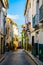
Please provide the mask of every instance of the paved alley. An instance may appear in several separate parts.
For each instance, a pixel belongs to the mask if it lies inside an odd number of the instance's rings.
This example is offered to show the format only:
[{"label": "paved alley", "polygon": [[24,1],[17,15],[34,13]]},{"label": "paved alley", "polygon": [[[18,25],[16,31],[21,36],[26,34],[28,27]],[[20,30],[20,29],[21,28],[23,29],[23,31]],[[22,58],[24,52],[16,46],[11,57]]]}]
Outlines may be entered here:
[{"label": "paved alley", "polygon": [[35,65],[35,63],[30,59],[31,58],[27,56],[26,53],[19,49],[19,50],[14,52],[10,52],[10,55],[5,58],[6,59],[1,62],[3,63],[0,63],[0,65]]}]

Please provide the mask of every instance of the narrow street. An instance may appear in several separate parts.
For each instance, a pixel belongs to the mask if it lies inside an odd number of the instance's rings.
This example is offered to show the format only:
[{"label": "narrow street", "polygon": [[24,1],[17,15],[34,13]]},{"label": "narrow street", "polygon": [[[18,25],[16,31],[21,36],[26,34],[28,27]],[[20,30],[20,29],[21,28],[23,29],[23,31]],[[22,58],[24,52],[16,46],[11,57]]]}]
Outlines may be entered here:
[{"label": "narrow street", "polygon": [[[43,0],[0,0],[0,65],[43,65]],[[25,50],[22,50],[23,49]]]},{"label": "narrow street", "polygon": [[3,59],[3,61],[0,65],[35,65],[35,63],[30,59],[31,58],[27,56],[26,53],[19,49],[18,51],[13,52],[11,51],[9,56],[6,57],[4,61]]}]

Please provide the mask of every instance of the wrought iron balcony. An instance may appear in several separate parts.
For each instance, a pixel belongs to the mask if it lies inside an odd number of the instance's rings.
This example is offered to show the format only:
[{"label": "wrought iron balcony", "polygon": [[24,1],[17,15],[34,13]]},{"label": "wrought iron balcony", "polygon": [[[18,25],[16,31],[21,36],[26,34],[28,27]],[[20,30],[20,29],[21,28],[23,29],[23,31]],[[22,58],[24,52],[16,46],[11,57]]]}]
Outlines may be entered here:
[{"label": "wrought iron balcony", "polygon": [[43,3],[39,10],[39,20],[42,24],[43,23]]}]

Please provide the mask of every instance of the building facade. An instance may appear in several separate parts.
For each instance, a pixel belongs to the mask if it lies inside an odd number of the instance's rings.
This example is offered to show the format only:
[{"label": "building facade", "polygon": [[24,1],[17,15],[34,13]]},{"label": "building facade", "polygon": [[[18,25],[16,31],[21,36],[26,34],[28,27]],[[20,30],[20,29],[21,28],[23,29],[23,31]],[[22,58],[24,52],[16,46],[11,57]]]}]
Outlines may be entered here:
[{"label": "building facade", "polygon": [[17,22],[13,22],[13,50],[17,50],[18,44],[18,27],[16,23]]},{"label": "building facade", "polygon": [[0,1],[0,54],[3,54],[5,50],[4,48],[5,44],[5,28],[6,16],[6,11],[8,7],[8,1],[6,0],[7,1],[1,0]]},{"label": "building facade", "polygon": [[21,33],[22,43],[22,48],[26,49],[27,47],[26,46],[25,35],[26,30],[25,29],[25,24],[22,24],[22,29]]},{"label": "building facade", "polygon": [[11,50],[12,49],[13,41],[12,43],[13,39],[13,31],[12,20],[10,18],[6,18],[6,49],[8,44],[8,50]]},{"label": "building facade", "polygon": [[[30,40],[31,38],[31,43],[33,48],[32,53],[33,55],[38,56],[39,59],[43,61],[43,0],[27,0],[26,4],[25,13],[24,12],[25,18],[25,22],[28,23],[26,22],[31,22],[31,27],[30,29],[31,31],[30,30],[31,36]],[[28,24],[28,26],[29,26],[29,25]]]},{"label": "building facade", "polygon": [[[33,1],[33,4],[34,4],[34,9],[33,10],[34,10],[34,13],[33,13],[33,27],[35,30],[34,32],[35,32],[34,43],[35,43],[35,48],[36,48],[36,55],[38,55],[39,59],[43,61],[42,57],[43,58],[43,40],[42,39],[43,39],[43,30],[42,29],[43,28],[43,0],[36,0],[36,1]],[[36,3],[36,4],[35,4]],[[35,9],[35,10],[34,9]]]},{"label": "building facade", "polygon": [[[31,0],[27,0],[25,10],[24,14],[25,18],[26,30],[26,34],[25,34],[27,38],[28,35],[28,39],[27,42],[29,43],[26,45],[29,46],[29,44],[32,45],[31,41],[31,37],[32,25],[32,1]],[[27,47],[27,48],[28,48],[29,47]]]}]

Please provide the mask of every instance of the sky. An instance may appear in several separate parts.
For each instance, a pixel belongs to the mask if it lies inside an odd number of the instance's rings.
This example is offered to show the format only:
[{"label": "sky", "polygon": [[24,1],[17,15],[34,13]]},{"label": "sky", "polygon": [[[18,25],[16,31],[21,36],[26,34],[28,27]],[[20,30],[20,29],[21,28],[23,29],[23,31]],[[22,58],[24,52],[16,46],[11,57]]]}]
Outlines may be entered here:
[{"label": "sky", "polygon": [[9,17],[15,22],[18,24],[19,31],[19,35],[20,35],[21,27],[22,24],[25,24],[25,19],[24,14],[26,2],[26,0],[8,0],[9,4],[9,7],[7,11],[7,17]]}]

